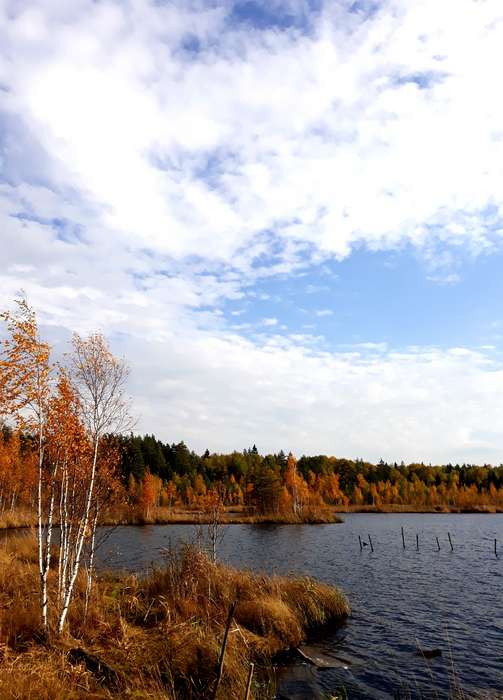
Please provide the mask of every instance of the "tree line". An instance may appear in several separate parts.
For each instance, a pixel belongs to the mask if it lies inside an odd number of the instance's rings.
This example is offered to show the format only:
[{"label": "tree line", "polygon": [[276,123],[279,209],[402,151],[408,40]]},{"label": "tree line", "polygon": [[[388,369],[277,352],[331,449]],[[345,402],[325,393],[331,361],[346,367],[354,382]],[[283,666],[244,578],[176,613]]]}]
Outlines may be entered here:
[{"label": "tree line", "polygon": [[176,504],[192,506],[202,502],[209,492],[217,491],[225,505],[248,505],[263,513],[324,504],[342,506],[382,506],[391,505],[441,507],[503,506],[503,467],[450,464],[434,466],[421,463],[388,463],[382,460],[375,464],[358,459],[354,460],[323,455],[295,457],[282,451],[276,454],[261,455],[255,445],[240,452],[217,454],[206,451],[200,455],[189,449],[185,443],[164,443],[153,435],[129,435],[119,437],[120,473],[129,498],[139,504],[143,500],[153,505],[172,506]]},{"label": "tree line", "polygon": [[[103,436],[103,443],[113,457],[115,467],[107,472],[110,487],[106,507],[120,506],[132,509],[149,517],[156,508],[207,508],[216,502],[224,506],[243,506],[259,514],[277,513],[298,515],[302,512],[328,506],[348,507],[353,506],[384,508],[388,506],[471,508],[482,506],[503,507],[503,466],[455,464],[439,465],[388,463],[381,460],[378,464],[324,455],[295,457],[283,451],[273,454],[261,455],[255,445],[250,448],[225,454],[209,453],[197,454],[183,442],[175,443],[164,442],[151,435],[117,434]],[[21,429],[10,429],[5,424],[0,434],[0,512],[22,508],[35,509],[37,472],[36,461],[36,446],[32,435]]]}]

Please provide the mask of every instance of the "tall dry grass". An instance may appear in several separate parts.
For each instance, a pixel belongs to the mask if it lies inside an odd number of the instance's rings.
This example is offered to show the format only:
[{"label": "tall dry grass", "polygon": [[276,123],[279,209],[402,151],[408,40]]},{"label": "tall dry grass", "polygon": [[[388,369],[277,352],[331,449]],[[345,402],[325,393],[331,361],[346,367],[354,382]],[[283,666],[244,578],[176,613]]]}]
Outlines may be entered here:
[{"label": "tall dry grass", "polygon": [[11,510],[0,513],[0,530],[18,528],[33,527],[36,525],[37,519],[36,513],[32,511],[22,511],[18,510],[10,511]]},{"label": "tall dry grass", "polygon": [[[313,506],[304,509],[300,514],[296,515],[292,512],[255,513],[252,509],[240,506],[227,506],[223,508],[220,518],[223,524],[311,524],[338,523],[342,521],[330,506]],[[129,507],[113,508],[105,514],[102,524],[110,525],[129,524],[133,525],[156,524],[194,524],[211,521],[211,515],[203,510],[196,508],[185,508],[177,506],[173,508],[161,507],[152,507],[147,514],[143,509]]]},{"label": "tall dry grass", "polygon": [[[298,645],[306,636],[310,628],[343,620],[350,611],[344,595],[335,589],[307,578],[267,577],[212,563],[205,554],[191,547],[166,552],[162,563],[146,577],[105,575],[97,583],[88,615],[84,620],[85,580],[79,581],[74,605],[69,616],[69,630],[65,637],[44,642],[40,634],[35,541],[26,535],[6,540],[0,544],[0,698],[7,700],[18,698],[49,700],[84,697],[103,698],[155,698],[197,700],[211,697],[228,612],[233,602],[237,603],[230,631],[219,700],[243,699],[250,662],[258,667],[252,698],[266,697],[260,683],[266,683],[271,660],[280,651]],[[50,580],[53,594],[56,581]]]},{"label": "tall dry grass", "polygon": [[[165,507],[152,507],[147,514],[143,509],[123,506],[111,508],[101,516],[101,525],[136,525],[159,524],[194,524],[210,521],[210,516],[198,508],[188,509],[180,507],[171,508]],[[297,516],[293,513],[276,512],[264,514],[257,514],[244,507],[229,506],[224,508],[221,518],[223,524],[317,524],[342,522],[332,507],[313,507],[307,508]],[[0,530],[20,528],[36,527],[37,519],[36,513],[27,511],[7,511],[0,514]]]}]

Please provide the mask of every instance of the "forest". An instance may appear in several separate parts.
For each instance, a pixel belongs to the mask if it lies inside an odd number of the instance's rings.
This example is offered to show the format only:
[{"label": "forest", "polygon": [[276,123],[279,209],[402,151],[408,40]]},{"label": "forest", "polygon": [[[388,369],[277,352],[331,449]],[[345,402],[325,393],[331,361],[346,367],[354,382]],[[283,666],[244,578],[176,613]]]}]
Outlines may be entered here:
[{"label": "forest", "polygon": [[201,456],[190,450],[184,442],[169,444],[156,439],[154,435],[136,436],[119,437],[120,472],[130,500],[145,498],[144,490],[147,483],[147,501],[170,506],[178,502],[192,507],[210,491],[216,491],[226,505],[249,505],[261,512],[294,509],[310,505],[367,506],[403,505],[467,507],[481,505],[503,506],[503,466],[448,465],[436,466],[414,463],[406,465],[381,461],[377,464],[325,455],[295,457],[282,451],[262,456],[256,446],[227,454],[211,454],[207,449]]},{"label": "forest", "polygon": [[[108,436],[108,449],[114,469],[108,469],[107,502],[108,509],[117,507],[149,517],[157,509],[205,509],[209,503],[216,502],[226,507],[244,507],[252,513],[296,516],[329,506],[339,509],[366,507],[385,510],[391,506],[397,506],[432,509],[473,509],[486,507],[503,508],[503,466],[448,465],[434,466],[421,463],[403,464],[381,462],[374,464],[358,459],[354,460],[324,455],[295,457],[282,451],[276,454],[261,455],[255,445],[240,452],[217,454],[206,451],[200,455],[189,449],[184,442],[166,443],[151,435],[129,435]],[[37,477],[37,456],[36,445],[31,434],[3,425],[0,434],[0,513],[34,509]]]}]

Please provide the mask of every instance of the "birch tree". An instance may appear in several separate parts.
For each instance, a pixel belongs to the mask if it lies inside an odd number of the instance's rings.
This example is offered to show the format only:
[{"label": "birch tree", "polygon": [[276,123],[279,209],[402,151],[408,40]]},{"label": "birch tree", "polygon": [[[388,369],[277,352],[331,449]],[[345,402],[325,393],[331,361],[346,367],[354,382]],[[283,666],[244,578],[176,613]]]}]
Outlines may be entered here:
[{"label": "birch tree", "polygon": [[[7,337],[0,342],[0,416],[14,419],[19,430],[36,442],[38,475],[36,492],[41,621],[45,633],[49,634],[50,618],[49,575],[53,558],[53,527],[59,521],[60,530],[57,587],[54,599],[58,634],[63,631],[83,558],[87,556],[86,567],[88,577],[86,608],[89,600],[94,562],[97,526],[102,505],[110,498],[114,457],[105,437],[129,428],[131,424],[124,390],[128,372],[126,364],[114,357],[101,333],[83,339],[75,335],[69,371],[59,367],[56,381],[50,359],[50,346],[40,338],[35,312],[23,298],[16,301],[14,310],[0,315],[7,328]],[[11,487],[11,499],[14,504],[20,485]]]},{"label": "birch tree", "polygon": [[96,500],[96,486],[100,449],[105,435],[121,432],[130,428],[129,403],[125,394],[125,386],[129,372],[125,362],[114,357],[104,337],[97,333],[85,338],[75,335],[73,339],[73,351],[71,359],[71,374],[78,396],[80,413],[90,445],[91,453],[89,467],[82,482],[80,492],[84,498],[83,508],[78,526],[70,544],[71,560],[69,577],[64,586],[61,613],[59,617],[58,628],[59,634],[63,631],[78,574],[80,569],[86,540],[90,541],[89,561],[94,563],[94,550],[99,511],[99,505]]},{"label": "birch tree", "polygon": [[8,337],[2,341],[2,351],[0,361],[0,413],[14,416],[19,426],[29,431],[36,437],[38,452],[37,523],[38,543],[38,557],[40,581],[40,600],[43,629],[48,633],[48,611],[47,582],[48,568],[50,564],[50,531],[44,527],[43,499],[45,446],[51,384],[50,345],[40,339],[35,311],[30,307],[25,298],[15,300],[15,311],[1,313],[0,317],[7,325]]},{"label": "birch tree", "polygon": [[99,452],[99,466],[96,473],[92,510],[90,516],[90,534],[85,565],[87,582],[85,600],[84,617],[87,617],[94,579],[95,559],[96,550],[107,540],[111,533],[110,529],[97,538],[97,526],[104,510],[111,504],[117,506],[125,503],[125,491],[118,470],[120,459],[119,450],[113,435],[107,434],[101,441]]}]

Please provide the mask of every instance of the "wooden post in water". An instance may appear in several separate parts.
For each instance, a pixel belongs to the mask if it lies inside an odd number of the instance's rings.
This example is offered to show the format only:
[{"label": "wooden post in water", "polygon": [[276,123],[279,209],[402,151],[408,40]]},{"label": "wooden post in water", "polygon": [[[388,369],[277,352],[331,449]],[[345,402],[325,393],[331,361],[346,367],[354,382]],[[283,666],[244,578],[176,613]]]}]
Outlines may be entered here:
[{"label": "wooden post in water", "polygon": [[221,651],[218,666],[217,672],[217,676],[214,687],[212,695],[212,700],[216,700],[221,679],[222,678],[225,655],[229,632],[232,621],[237,603],[236,599],[232,604],[229,613],[225,630]]},{"label": "wooden post in water", "polygon": [[362,541],[360,535],[358,535],[360,550],[361,552],[363,549]]},{"label": "wooden post in water", "polygon": [[371,549],[372,554],[374,551],[374,550],[373,546],[372,541],[369,533],[368,536]]},{"label": "wooden post in water", "polygon": [[451,538],[450,532],[448,532],[448,537],[451,549],[451,551],[455,551],[453,549],[453,546]]},{"label": "wooden post in water", "polygon": [[254,664],[250,662],[250,665],[247,684],[246,689],[245,697],[244,700],[249,700],[251,691],[252,681],[254,670]]},{"label": "wooden post in water", "polygon": [[436,539],[438,551],[440,551],[440,546],[438,537],[437,535]]},{"label": "wooden post in water", "polygon": [[497,550],[497,540],[495,537],[494,542],[494,551],[496,559],[498,557]]},{"label": "wooden post in water", "polygon": [[405,551],[406,546],[405,546],[404,529],[402,525],[401,530],[401,532],[403,548]]},{"label": "wooden post in water", "polygon": [[419,550],[419,537],[417,532],[416,534],[416,548],[418,552]]}]

